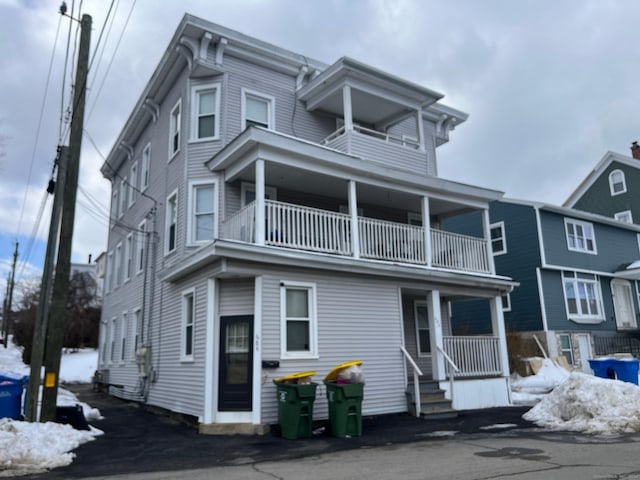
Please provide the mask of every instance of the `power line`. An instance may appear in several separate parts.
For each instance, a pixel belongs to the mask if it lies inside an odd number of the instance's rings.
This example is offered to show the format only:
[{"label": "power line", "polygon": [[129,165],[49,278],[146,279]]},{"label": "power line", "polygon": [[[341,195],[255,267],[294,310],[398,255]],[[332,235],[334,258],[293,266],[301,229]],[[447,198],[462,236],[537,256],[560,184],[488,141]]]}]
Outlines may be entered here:
[{"label": "power line", "polygon": [[[61,98],[60,112],[59,127],[59,144],[63,143],[62,142],[62,135],[64,119],[64,105],[65,101],[66,79],[66,74],[68,65],[69,51],[71,38],[72,24],[73,23],[69,22],[69,26],[65,55],[64,67],[62,79]],[[72,5],[71,9],[73,13],[74,5],[75,1],[72,1]]]}]

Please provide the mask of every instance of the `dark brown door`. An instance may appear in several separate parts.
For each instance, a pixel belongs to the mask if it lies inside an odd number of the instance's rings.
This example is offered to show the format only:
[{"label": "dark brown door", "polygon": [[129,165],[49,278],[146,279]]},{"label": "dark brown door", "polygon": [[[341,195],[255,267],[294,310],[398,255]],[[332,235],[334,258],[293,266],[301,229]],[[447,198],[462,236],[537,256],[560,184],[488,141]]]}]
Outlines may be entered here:
[{"label": "dark brown door", "polygon": [[252,411],[253,347],[253,315],[244,315],[242,316],[225,316],[221,317],[219,372],[219,411]]}]

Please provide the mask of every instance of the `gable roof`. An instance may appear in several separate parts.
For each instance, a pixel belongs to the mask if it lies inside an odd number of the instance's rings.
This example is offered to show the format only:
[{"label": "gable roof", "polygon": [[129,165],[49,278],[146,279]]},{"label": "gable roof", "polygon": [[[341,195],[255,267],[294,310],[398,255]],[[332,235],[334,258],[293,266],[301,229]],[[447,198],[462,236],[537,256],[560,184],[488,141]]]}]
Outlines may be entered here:
[{"label": "gable roof", "polygon": [[566,207],[573,207],[582,196],[595,182],[609,166],[614,161],[628,166],[634,168],[640,169],[640,161],[631,157],[610,151],[608,151],[602,158],[594,168],[570,195],[562,205]]}]

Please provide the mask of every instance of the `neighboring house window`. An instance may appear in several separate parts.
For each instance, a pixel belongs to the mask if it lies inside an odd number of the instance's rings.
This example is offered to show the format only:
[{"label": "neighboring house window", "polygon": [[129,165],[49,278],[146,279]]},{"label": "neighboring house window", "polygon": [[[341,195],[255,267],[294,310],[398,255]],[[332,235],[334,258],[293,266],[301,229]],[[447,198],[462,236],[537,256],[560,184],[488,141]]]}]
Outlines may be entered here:
[{"label": "neighboring house window", "polygon": [[510,294],[508,293],[501,296],[502,298],[502,308],[503,312],[510,312],[511,310],[511,305]]},{"label": "neighboring house window", "polygon": [[177,191],[168,197],[166,204],[165,233],[165,253],[170,253],[176,250],[177,223],[177,204],[178,200]]},{"label": "neighboring house window", "polygon": [[191,225],[189,230],[190,234],[189,243],[196,243],[205,242],[213,240],[215,233],[216,189],[215,183],[192,183],[190,190],[189,209],[190,207],[189,217]]},{"label": "neighboring house window", "polygon": [[139,308],[133,312],[132,321],[132,336],[133,338],[131,352],[131,358],[135,360],[136,358],[136,353],[138,349],[139,345],[139,331],[141,319],[141,309]]},{"label": "neighboring house window", "polygon": [[490,225],[490,231],[491,243],[493,255],[499,255],[507,253],[507,249],[504,222],[502,221]]},{"label": "neighboring house window", "polygon": [[133,267],[133,233],[129,233],[126,238],[125,245],[125,279],[124,277],[125,282],[131,278]]},{"label": "neighboring house window", "polygon": [[150,149],[152,145],[147,144],[144,149],[142,153],[141,176],[141,186],[140,190],[145,191],[149,185],[151,153]]},{"label": "neighboring house window", "polygon": [[414,307],[414,313],[416,321],[416,326],[417,346],[419,355],[430,355],[431,353],[430,336],[427,305],[425,302],[415,302]]},{"label": "neighboring house window", "polygon": [[598,323],[604,320],[599,281],[595,275],[585,274],[581,274],[573,272],[562,272],[566,308],[569,319],[573,320],[579,323]]},{"label": "neighboring house window", "polygon": [[126,340],[127,336],[128,318],[127,312],[123,312],[122,316],[121,331],[121,337],[120,363],[124,363],[126,354]]},{"label": "neighboring house window", "polygon": [[220,83],[192,87],[192,128],[191,136],[192,140],[213,140],[219,138],[220,122],[219,116],[220,102]]},{"label": "neighboring house window", "polygon": [[252,125],[263,127],[269,129],[275,129],[275,117],[274,113],[275,107],[275,101],[274,97],[245,89],[242,89],[242,130]]},{"label": "neighboring house window", "polygon": [[182,293],[182,331],[181,354],[181,360],[193,360],[194,336],[194,323],[195,289],[191,289]]},{"label": "neighboring house window", "polygon": [[316,294],[314,284],[287,282],[281,282],[281,357],[286,358],[318,358],[317,342]]},{"label": "neighboring house window", "polygon": [[565,225],[567,238],[567,242],[569,250],[590,253],[597,253],[596,248],[596,244],[593,226],[591,223],[583,222],[575,220],[565,219]]},{"label": "neighboring house window", "polygon": [[[241,185],[241,208],[253,202],[256,198],[255,188],[255,184],[243,182]],[[277,200],[277,190],[273,187],[265,186],[265,199],[272,200]]]},{"label": "neighboring house window", "polygon": [[116,247],[115,255],[115,259],[114,278],[115,287],[117,287],[121,284],[122,280],[122,243],[118,243]]},{"label": "neighboring house window", "polygon": [[627,192],[626,185],[625,176],[623,171],[619,170],[613,170],[609,175],[609,183],[611,196],[613,196]]},{"label": "neighboring house window", "polygon": [[129,193],[128,206],[130,207],[136,202],[137,187],[138,165],[135,161],[132,166],[130,171],[129,182]]},{"label": "neighboring house window", "polygon": [[114,316],[111,321],[109,332],[109,364],[112,364],[115,358],[115,335],[117,320]]},{"label": "neighboring house window", "polygon": [[625,223],[631,224],[633,223],[632,214],[631,210],[628,210],[620,212],[614,214],[614,218],[618,221]]},{"label": "neighboring house window", "polygon": [[178,101],[171,111],[170,115],[169,150],[169,160],[171,160],[176,153],[180,150],[180,146],[181,118],[181,100]]},{"label": "neighboring house window", "polygon": [[121,218],[124,214],[127,194],[128,184],[126,177],[120,182],[119,202],[118,211],[118,218]]},{"label": "neighboring house window", "polygon": [[114,267],[113,258],[113,252],[109,252],[107,256],[107,265],[105,279],[105,287],[106,293],[109,293],[113,288]]},{"label": "neighboring house window", "polygon": [[143,271],[145,263],[145,253],[146,231],[145,233],[146,225],[146,220],[144,220],[139,224],[138,229],[136,247],[136,273],[140,273]]},{"label": "neighboring house window", "polygon": [[574,364],[572,344],[571,343],[571,338],[569,334],[559,334],[560,349],[561,353],[566,358],[570,365]]}]

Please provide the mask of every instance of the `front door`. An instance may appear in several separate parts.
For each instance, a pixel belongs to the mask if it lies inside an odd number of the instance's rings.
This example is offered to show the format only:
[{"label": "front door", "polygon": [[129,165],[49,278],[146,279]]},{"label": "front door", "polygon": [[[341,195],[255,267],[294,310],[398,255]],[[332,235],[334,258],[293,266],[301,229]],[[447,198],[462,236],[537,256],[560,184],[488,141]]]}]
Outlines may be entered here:
[{"label": "front door", "polygon": [[631,285],[629,281],[618,279],[612,279],[611,285],[616,321],[618,329],[626,329],[637,328],[637,325],[633,303],[633,297]]},{"label": "front door", "polygon": [[241,316],[223,316],[220,320],[219,377],[219,390],[218,407],[220,411],[252,411],[253,350],[253,315],[243,315]]}]

